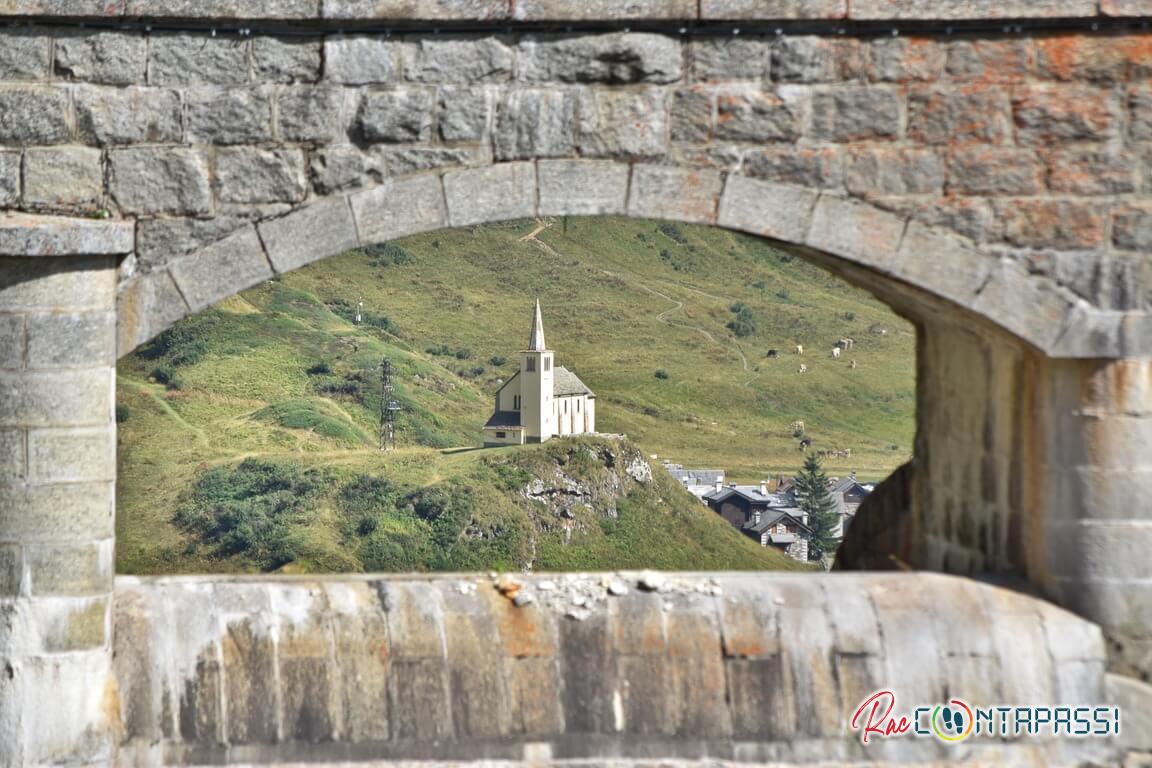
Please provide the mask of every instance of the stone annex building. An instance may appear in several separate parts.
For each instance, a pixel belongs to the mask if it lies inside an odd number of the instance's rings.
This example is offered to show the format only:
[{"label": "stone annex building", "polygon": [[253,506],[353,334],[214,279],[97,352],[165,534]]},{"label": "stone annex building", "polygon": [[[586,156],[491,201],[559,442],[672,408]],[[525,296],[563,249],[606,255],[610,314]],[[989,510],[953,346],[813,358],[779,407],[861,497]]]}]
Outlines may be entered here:
[{"label": "stone annex building", "polygon": [[[456,763],[484,760],[515,765],[847,764],[1138,765],[1152,750],[1152,152],[1152,0],[0,0],[0,40],[0,766],[99,766]],[[754,573],[523,577],[524,598],[509,601],[484,575],[117,577],[115,361],[179,320],[264,280],[340,252],[426,231],[534,216],[625,215],[719,226],[763,238],[868,290],[914,324],[918,338],[915,454],[862,503],[830,574]],[[1106,738],[862,738],[850,715],[877,689],[896,691],[900,711],[945,701],[1122,708],[1123,732]]]},{"label": "stone annex building", "polygon": [[520,355],[520,369],[496,392],[494,412],[484,427],[484,446],[494,446],[543,442],[555,436],[595,433],[595,395],[574,373],[561,366],[554,366],[554,353],[546,348],[540,304],[537,300],[528,346]]}]

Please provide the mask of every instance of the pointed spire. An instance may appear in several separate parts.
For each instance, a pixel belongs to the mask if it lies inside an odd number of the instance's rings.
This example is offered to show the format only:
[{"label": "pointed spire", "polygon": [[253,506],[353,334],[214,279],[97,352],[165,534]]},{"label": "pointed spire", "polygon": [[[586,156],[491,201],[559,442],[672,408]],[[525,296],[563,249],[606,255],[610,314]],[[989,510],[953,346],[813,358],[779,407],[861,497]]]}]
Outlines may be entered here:
[{"label": "pointed spire", "polygon": [[539,299],[537,299],[535,305],[534,322],[528,346],[528,351],[545,351],[546,349],[542,323],[542,317]]}]

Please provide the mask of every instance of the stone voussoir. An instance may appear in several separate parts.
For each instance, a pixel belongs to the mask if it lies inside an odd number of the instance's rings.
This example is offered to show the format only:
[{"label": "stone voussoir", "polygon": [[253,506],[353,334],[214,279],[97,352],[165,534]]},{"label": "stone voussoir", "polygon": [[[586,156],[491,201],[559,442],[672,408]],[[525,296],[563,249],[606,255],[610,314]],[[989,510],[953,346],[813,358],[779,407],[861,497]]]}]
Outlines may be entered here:
[{"label": "stone voussoir", "polygon": [[133,223],[125,221],[104,221],[8,213],[0,215],[0,255],[22,257],[87,255],[123,255],[133,252],[135,235]]}]

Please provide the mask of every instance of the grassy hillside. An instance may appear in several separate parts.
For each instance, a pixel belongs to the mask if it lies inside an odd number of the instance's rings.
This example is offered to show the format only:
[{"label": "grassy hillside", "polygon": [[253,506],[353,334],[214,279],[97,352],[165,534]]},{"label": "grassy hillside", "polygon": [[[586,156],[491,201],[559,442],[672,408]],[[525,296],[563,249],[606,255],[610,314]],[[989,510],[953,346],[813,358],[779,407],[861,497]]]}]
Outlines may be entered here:
[{"label": "grassy hillside", "polygon": [[[403,499],[422,487],[462,482],[502,451],[446,453],[436,449],[475,445],[500,381],[515,372],[517,351],[526,343],[534,297],[543,303],[546,337],[560,364],[574,370],[597,394],[598,428],[626,434],[644,452],[687,464],[725,467],[733,478],[752,481],[773,472],[794,472],[801,459],[789,423],[803,419],[816,448],[852,448],[853,459],[828,462],[829,475],[856,469],[865,479],[879,479],[908,457],[913,431],[913,331],[879,303],[802,261],[782,256],[758,240],[715,229],[620,219],[570,219],[443,231],[327,260],[246,292],[186,322],[122,362],[119,369],[120,453],[118,556],[122,571],[243,570],[269,566],[216,551],[174,518],[210,470],[233,471],[245,458],[329,474],[313,510],[337,510],[331,490],[362,475],[385,478]],[[372,567],[352,547],[334,512],[304,514],[312,547],[293,567],[327,570]],[[551,552],[546,537],[538,542],[535,568],[646,565],[597,554],[640,536],[622,515],[598,550],[590,540]],[[382,455],[375,447],[381,357],[392,360],[401,412],[398,452]],[[486,506],[508,510],[518,492],[472,480]],[[687,543],[669,567],[698,567],[703,551]],[[830,347],[842,335],[856,339],[855,351],[833,361]],[[807,373],[799,374],[795,343],[805,344]],[[529,562],[489,553],[492,566]],[[365,306],[364,323],[351,322],[360,298]]]}]

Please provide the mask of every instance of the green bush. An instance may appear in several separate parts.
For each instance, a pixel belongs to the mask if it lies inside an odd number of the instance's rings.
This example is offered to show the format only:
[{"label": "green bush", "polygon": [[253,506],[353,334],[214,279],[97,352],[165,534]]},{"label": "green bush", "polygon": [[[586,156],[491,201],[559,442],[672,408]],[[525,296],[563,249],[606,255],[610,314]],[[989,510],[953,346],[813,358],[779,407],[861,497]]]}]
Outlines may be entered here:
[{"label": "green bush", "polygon": [[174,366],[183,366],[192,365],[200,361],[210,348],[206,334],[219,322],[219,317],[214,311],[210,310],[182,320],[140,348],[136,353],[142,358],[151,360],[165,358]]},{"label": "green bush", "polygon": [[323,360],[312,365],[305,370],[308,375],[323,375],[331,373],[331,368],[329,364]]},{"label": "green bush", "polygon": [[494,367],[501,367],[505,365],[507,361],[505,357],[498,355],[494,355],[489,359],[489,363]]},{"label": "green bush", "polygon": [[115,409],[115,419],[117,423],[125,423],[129,418],[130,414],[130,410],[127,405],[118,404]]},{"label": "green bush", "polygon": [[471,350],[467,348],[460,348],[455,351],[455,357],[459,360],[466,360],[471,358],[472,354]]},{"label": "green bush", "polygon": [[668,372],[664,369],[660,368],[654,372],[654,377],[659,380],[668,380],[669,376]]},{"label": "green bush", "polygon": [[369,264],[374,267],[398,266],[412,263],[416,260],[413,255],[397,244],[390,242],[371,246],[364,249],[370,260]]},{"label": "green bush", "polygon": [[179,390],[183,388],[183,383],[179,377],[174,366],[169,363],[164,363],[152,369],[151,378],[160,384],[163,384],[168,390]]},{"label": "green bush", "polygon": [[473,510],[471,498],[473,494],[471,488],[456,486],[435,485],[420,490],[410,495],[408,499],[416,516],[428,523],[432,532],[432,541],[441,552],[445,551],[458,540],[472,518]]}]

